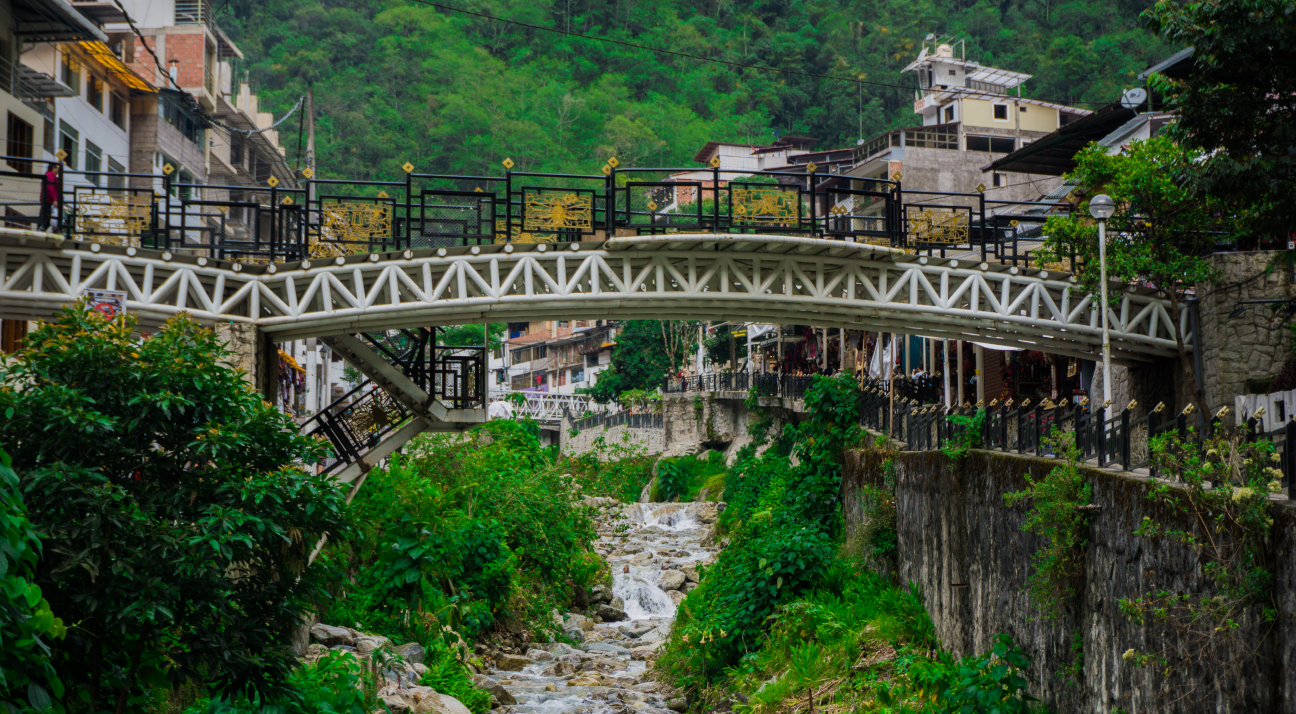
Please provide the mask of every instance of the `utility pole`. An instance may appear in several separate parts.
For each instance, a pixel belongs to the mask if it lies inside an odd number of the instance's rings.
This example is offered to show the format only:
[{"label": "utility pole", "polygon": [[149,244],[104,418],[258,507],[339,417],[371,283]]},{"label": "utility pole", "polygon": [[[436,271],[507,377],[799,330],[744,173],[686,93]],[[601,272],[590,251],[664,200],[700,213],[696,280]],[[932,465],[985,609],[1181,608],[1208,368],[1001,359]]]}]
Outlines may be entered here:
[{"label": "utility pole", "polygon": [[[306,98],[307,142],[306,153],[306,166],[309,170],[312,177],[314,177],[316,170],[315,141],[315,116],[313,98],[313,83],[308,88]],[[313,198],[314,188],[311,184],[307,198],[308,206]]]}]

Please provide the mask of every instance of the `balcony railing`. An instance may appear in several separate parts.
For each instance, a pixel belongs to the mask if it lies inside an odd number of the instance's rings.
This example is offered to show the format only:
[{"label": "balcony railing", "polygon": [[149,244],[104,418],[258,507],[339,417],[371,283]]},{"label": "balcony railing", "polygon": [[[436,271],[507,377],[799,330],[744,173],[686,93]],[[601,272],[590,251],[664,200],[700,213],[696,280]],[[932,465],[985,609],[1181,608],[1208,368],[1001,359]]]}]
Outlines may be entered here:
[{"label": "balcony railing", "polygon": [[[34,80],[40,76],[36,71],[11,62],[6,58],[0,56],[0,89],[9,93],[43,116],[52,120],[54,116],[53,107],[48,98],[54,95]],[[49,82],[53,84],[53,79],[49,77]]]},{"label": "balcony railing", "polygon": [[208,0],[175,0],[175,24],[202,24],[212,26],[212,13],[211,6]]}]

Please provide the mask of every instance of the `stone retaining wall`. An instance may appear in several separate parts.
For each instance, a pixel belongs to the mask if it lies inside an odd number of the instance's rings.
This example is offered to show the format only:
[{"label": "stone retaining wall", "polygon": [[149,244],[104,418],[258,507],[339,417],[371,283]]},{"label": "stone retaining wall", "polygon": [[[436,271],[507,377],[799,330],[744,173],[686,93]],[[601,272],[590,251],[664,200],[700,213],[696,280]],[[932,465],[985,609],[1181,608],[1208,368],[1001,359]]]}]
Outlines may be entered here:
[{"label": "stone retaining wall", "polygon": [[[1238,621],[1258,656],[1243,673],[1229,672],[1212,662],[1167,678],[1156,667],[1136,668],[1122,661],[1122,653],[1132,648],[1152,650],[1161,633],[1131,624],[1119,611],[1120,600],[1163,588],[1194,593],[1206,585],[1195,554],[1173,543],[1142,539],[1132,534],[1145,515],[1169,525],[1184,519],[1147,498],[1150,480],[1130,474],[1089,470],[1097,512],[1091,524],[1078,595],[1058,623],[1050,622],[1032,601],[1027,586],[1033,555],[1045,541],[1021,530],[1026,510],[1004,506],[1003,494],[1023,489],[1027,472],[1039,478],[1058,465],[1054,461],[973,450],[964,461],[953,460],[937,452],[903,452],[897,455],[898,580],[918,583],[943,646],[958,655],[989,651],[994,634],[1009,633],[1033,659],[1034,693],[1057,712],[1178,712],[1296,712],[1296,506],[1276,501],[1269,564],[1277,597],[1276,620],[1263,624],[1257,611],[1242,613]],[[857,538],[865,524],[860,501],[860,484],[880,481],[880,458],[874,451],[848,453],[843,488],[848,543]],[[1217,702],[1192,702],[1182,698],[1185,683],[1202,681],[1226,694]],[[1055,674],[1073,662],[1073,634],[1082,635],[1083,673],[1078,684]]]}]

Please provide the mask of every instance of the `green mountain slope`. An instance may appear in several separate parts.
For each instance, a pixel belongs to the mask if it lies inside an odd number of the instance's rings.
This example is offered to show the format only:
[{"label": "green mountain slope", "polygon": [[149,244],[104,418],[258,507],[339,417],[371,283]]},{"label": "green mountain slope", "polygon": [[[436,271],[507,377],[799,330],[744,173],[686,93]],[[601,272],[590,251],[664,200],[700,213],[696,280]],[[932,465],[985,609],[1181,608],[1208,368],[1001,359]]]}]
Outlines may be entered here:
[{"label": "green mountain slope", "polygon": [[[875,86],[726,66],[447,12],[409,0],[229,0],[217,16],[250,60],[241,65],[268,108],[282,114],[314,83],[317,111],[317,152],[322,176],[396,179],[405,160],[422,172],[498,175],[503,158],[512,157],[519,170],[595,173],[612,154],[628,165],[691,166],[694,153],[709,139],[768,144],[778,132],[821,137],[820,149],[847,145],[891,127],[911,125],[914,76],[899,71],[916,56],[927,33],[957,34],[967,40],[967,59],[1036,75],[1025,87],[1025,96],[1092,106],[1114,100],[1122,88],[1136,85],[1135,74],[1172,50],[1143,29],[1138,16],[1147,0],[878,0],[869,3],[832,0],[446,0],[447,4],[525,23],[620,40],[744,64],[759,64],[793,71],[856,77],[902,87]],[[292,119],[280,129],[291,162],[297,162],[297,123]]]}]

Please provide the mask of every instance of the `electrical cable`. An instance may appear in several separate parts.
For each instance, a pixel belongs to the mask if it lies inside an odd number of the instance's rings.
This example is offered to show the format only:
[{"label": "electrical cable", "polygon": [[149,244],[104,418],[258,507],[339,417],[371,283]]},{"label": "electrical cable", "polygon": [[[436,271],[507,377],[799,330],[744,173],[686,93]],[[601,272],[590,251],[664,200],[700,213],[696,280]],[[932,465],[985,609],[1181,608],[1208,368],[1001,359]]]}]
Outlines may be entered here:
[{"label": "electrical cable", "polygon": [[[915,86],[882,82],[839,76],[742,63],[708,57],[602,37],[593,36],[506,19],[426,0],[411,0],[414,2],[443,10],[519,26],[599,42],[603,42],[638,49],[741,68],[839,81],[913,91]],[[1105,105],[1110,102],[1073,102],[1077,104],[1090,104]],[[1002,95],[1007,98],[1012,98],[1007,95]]]}]

